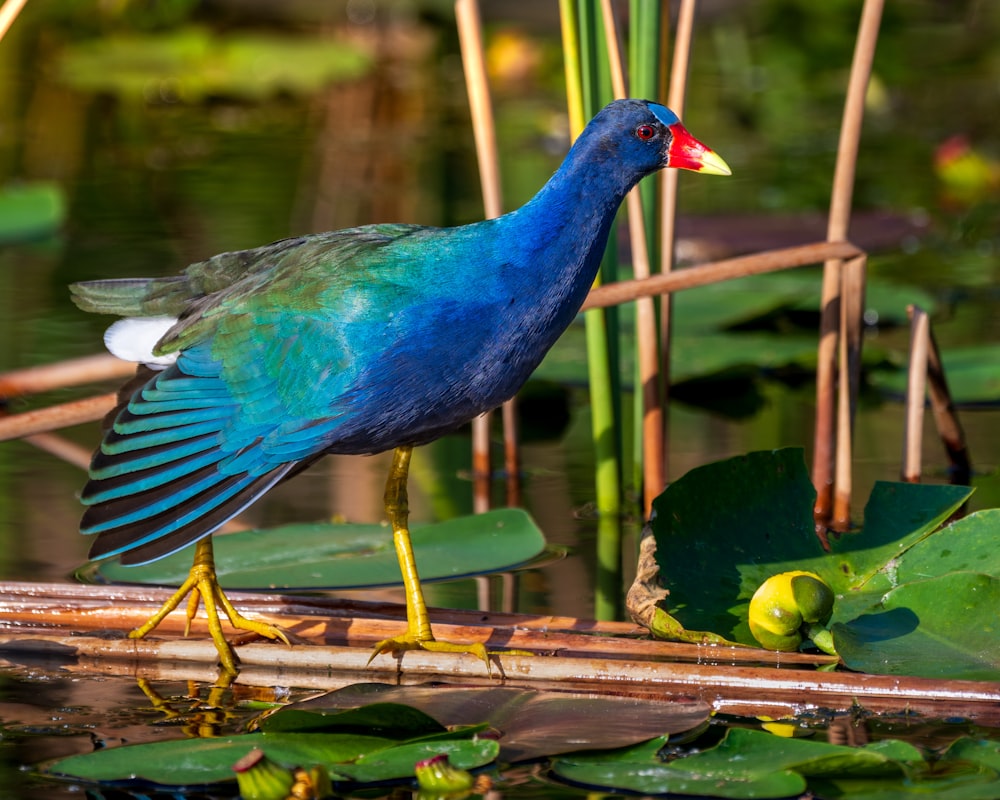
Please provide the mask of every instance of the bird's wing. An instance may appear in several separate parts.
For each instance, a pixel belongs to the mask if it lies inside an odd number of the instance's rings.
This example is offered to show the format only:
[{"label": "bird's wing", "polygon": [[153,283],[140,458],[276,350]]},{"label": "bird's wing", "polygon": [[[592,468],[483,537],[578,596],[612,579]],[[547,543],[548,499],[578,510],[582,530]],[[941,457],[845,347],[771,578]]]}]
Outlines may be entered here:
[{"label": "bird's wing", "polygon": [[180,351],[176,363],[148,380],[121,403],[94,459],[81,500],[88,506],[80,530],[98,535],[91,552],[93,558],[121,554],[124,563],[139,563],[159,558],[205,536],[258,499],[277,482],[315,460],[338,436],[338,428],[346,422],[358,426],[356,397],[361,373],[370,365],[361,352],[378,353],[384,311],[366,292],[343,289],[357,282],[371,245],[392,239],[382,225],[383,231],[366,231],[367,246],[322,247],[315,241],[287,251],[265,270],[251,268],[235,283],[188,303],[178,323],[159,343],[163,351]]},{"label": "bird's wing", "polygon": [[173,552],[209,533],[256,500],[298,465],[295,460],[276,461],[261,457],[257,449],[262,432],[244,423],[239,404],[231,389],[216,375],[217,367],[207,354],[196,351],[185,354],[175,365],[152,375],[114,411],[112,423],[90,465],[90,480],[82,492],[82,501],[88,506],[81,524],[82,533],[99,534],[90,554],[96,558],[122,553],[124,563],[142,563]]}]

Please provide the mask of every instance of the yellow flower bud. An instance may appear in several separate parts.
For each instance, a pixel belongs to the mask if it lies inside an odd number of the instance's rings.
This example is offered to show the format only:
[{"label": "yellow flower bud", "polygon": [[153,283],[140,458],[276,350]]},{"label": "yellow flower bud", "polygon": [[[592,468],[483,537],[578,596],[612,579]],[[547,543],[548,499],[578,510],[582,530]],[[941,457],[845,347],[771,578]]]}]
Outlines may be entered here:
[{"label": "yellow flower bud", "polygon": [[828,622],[832,614],[834,595],[829,586],[816,574],[803,571],[791,571],[772,576],[757,589],[750,602],[748,621],[752,635],[764,648],[779,651],[793,651],[797,649],[805,637]]}]

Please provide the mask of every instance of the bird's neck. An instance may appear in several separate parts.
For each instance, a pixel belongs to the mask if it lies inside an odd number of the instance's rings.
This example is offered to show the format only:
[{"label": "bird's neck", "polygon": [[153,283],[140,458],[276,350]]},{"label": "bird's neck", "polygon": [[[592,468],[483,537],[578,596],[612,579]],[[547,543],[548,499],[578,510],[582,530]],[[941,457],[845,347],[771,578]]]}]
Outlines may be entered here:
[{"label": "bird's neck", "polygon": [[517,233],[515,246],[524,254],[526,270],[535,271],[534,280],[538,281],[539,264],[550,273],[544,276],[546,283],[556,282],[565,289],[565,302],[579,306],[595,277],[615,215],[625,196],[642,176],[622,165],[602,140],[593,137],[579,139],[560,168],[528,203],[508,216],[511,228]]}]

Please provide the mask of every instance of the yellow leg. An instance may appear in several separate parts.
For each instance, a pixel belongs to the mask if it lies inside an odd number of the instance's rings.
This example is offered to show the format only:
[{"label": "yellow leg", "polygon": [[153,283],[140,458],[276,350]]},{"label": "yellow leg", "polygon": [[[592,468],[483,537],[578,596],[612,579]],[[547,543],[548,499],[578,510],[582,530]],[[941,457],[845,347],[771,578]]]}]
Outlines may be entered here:
[{"label": "yellow leg", "polygon": [[433,636],[417,570],[408,527],[408,509],[407,480],[412,447],[406,446],[395,449],[385,492],[385,507],[393,532],[394,542],[406,593],[407,633],[384,640],[376,644],[369,662],[381,653],[394,653],[407,650],[420,649],[431,651],[469,653],[483,660],[490,672],[488,653],[483,643],[464,644],[438,641]]},{"label": "yellow leg", "polygon": [[279,628],[259,621],[248,619],[237,612],[219,585],[216,574],[212,541],[210,536],[199,541],[196,546],[194,562],[187,578],[179,588],[146,623],[130,632],[130,638],[142,638],[159,625],[166,616],[177,608],[185,597],[189,595],[186,612],[187,620],[185,631],[186,636],[200,603],[204,601],[210,635],[217,648],[223,669],[236,673],[238,660],[232,647],[224,635],[218,609],[220,605],[234,628],[253,632],[270,639],[278,639],[289,645],[287,635]]}]

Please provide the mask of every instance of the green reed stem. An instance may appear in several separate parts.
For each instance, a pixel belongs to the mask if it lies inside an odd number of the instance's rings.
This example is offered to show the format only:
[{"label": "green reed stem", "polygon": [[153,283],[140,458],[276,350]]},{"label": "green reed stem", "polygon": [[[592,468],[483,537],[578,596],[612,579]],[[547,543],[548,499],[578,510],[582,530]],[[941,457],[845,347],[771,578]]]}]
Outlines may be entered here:
[{"label": "green reed stem", "polygon": [[[664,27],[662,3],[645,0],[630,0],[628,43],[629,94],[633,97],[660,101],[664,77],[663,73]],[[633,453],[631,477],[640,509],[643,505],[645,447],[643,425],[644,405],[640,369],[640,358],[636,352],[635,390],[633,398],[635,424],[632,431]],[[658,228],[659,212],[658,201],[660,196],[655,179],[649,179],[639,184],[650,265],[660,261]],[[657,315],[660,305],[659,298],[654,299]],[[654,491],[659,492],[663,487],[655,487]],[[635,339],[638,347],[639,336]]]},{"label": "green reed stem", "polygon": [[[595,591],[595,618],[600,619],[617,618],[622,606],[620,538],[618,532],[622,498],[621,482],[620,387],[617,348],[617,309],[604,309],[585,313],[585,319],[595,464],[596,503],[599,517],[597,584]],[[609,72],[598,6],[595,0],[560,0],[568,99],[573,137],[578,134],[586,121],[611,98]],[[617,259],[613,245],[606,253],[594,285],[617,280]],[[615,241],[614,226],[611,241]]]}]

